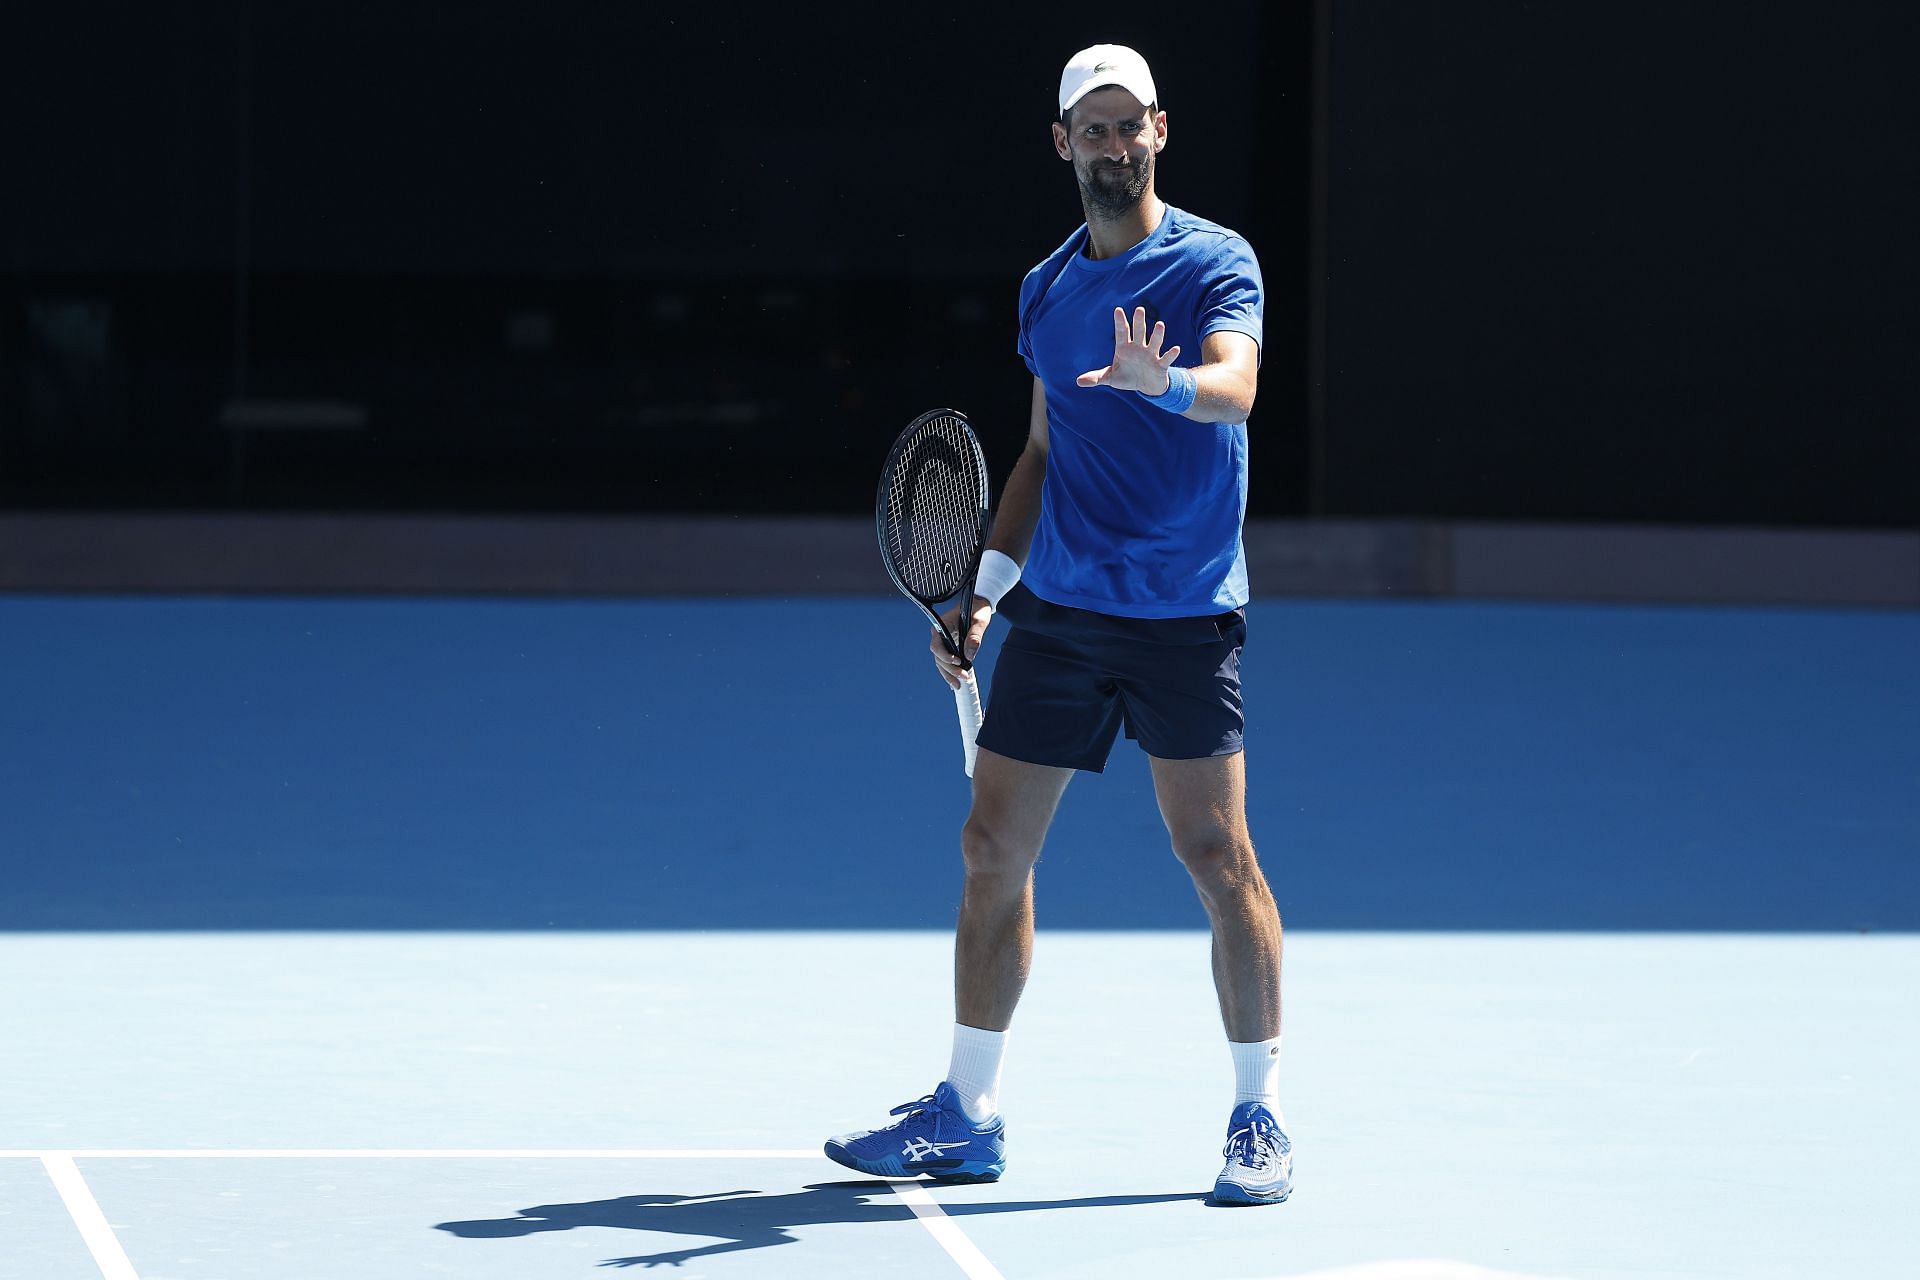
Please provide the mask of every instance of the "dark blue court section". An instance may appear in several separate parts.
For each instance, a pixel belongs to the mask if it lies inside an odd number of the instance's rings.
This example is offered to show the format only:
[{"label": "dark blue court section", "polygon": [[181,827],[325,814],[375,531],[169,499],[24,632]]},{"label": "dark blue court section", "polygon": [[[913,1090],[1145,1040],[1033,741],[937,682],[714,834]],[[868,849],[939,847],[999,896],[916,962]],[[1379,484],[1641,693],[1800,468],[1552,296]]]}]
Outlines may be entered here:
[{"label": "dark blue court section", "polygon": [[[950,698],[929,669],[917,615],[901,600],[570,601],[14,598],[0,599],[0,928],[20,929],[255,928],[947,928],[958,896],[956,833],[967,803]],[[1920,621],[1916,613],[1278,601],[1252,608],[1247,677],[1252,826],[1289,924],[1313,928],[1912,929],[1920,926]],[[1107,774],[1075,780],[1039,871],[1042,927],[1201,927],[1205,922],[1165,844],[1142,757],[1123,744]]]}]

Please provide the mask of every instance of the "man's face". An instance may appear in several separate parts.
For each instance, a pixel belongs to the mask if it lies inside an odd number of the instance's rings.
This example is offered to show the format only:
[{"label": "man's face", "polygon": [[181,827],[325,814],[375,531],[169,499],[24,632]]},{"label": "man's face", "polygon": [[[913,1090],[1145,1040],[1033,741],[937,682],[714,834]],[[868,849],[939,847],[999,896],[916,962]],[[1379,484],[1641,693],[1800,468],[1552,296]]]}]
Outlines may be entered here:
[{"label": "man's face", "polygon": [[1166,138],[1166,113],[1154,112],[1124,89],[1109,86],[1086,94],[1070,111],[1067,121],[1053,125],[1057,153],[1071,161],[1087,208],[1108,218],[1123,214],[1139,205],[1152,180],[1154,161]]}]

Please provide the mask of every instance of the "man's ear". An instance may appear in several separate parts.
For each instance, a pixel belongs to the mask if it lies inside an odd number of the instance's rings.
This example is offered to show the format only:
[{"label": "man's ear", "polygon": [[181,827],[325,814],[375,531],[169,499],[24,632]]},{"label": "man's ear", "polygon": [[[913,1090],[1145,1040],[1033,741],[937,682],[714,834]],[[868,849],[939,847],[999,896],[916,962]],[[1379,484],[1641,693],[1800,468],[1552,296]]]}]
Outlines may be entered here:
[{"label": "man's ear", "polygon": [[1056,152],[1062,159],[1071,162],[1072,156],[1067,139],[1066,126],[1061,122],[1057,121],[1052,124],[1051,130]]}]

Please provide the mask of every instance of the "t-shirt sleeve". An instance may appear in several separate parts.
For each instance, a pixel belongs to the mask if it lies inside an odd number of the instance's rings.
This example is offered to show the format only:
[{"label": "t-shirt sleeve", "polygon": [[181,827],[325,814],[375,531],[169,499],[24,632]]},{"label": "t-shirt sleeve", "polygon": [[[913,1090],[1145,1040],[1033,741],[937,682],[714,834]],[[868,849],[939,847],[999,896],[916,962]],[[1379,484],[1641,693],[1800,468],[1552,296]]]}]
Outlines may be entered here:
[{"label": "t-shirt sleeve", "polygon": [[1030,271],[1022,283],[1019,295],[1018,330],[1016,349],[1030,371],[1038,378],[1039,372],[1032,347],[1030,329],[1034,297],[1037,292],[1036,273]]},{"label": "t-shirt sleeve", "polygon": [[1263,343],[1263,313],[1264,291],[1258,263],[1249,244],[1238,236],[1227,239],[1213,265],[1203,291],[1198,328],[1202,337],[1214,332],[1227,331],[1245,333],[1259,344]]}]

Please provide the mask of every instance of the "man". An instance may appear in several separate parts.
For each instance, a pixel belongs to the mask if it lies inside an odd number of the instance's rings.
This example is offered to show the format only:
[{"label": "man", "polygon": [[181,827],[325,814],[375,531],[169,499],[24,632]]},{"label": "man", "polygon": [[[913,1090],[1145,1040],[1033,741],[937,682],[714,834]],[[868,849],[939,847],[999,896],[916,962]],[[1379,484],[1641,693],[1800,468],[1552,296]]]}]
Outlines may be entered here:
[{"label": "man", "polygon": [[[1247,485],[1245,424],[1256,393],[1263,308],[1259,266],[1237,234],[1162,202],[1155,171],[1169,131],[1147,63],[1127,47],[1098,44],[1073,56],[1062,75],[1053,145],[1075,171],[1086,223],[1022,283],[1018,349],[1034,376],[1029,440],[1005,486],[964,644],[971,657],[997,609],[1012,623],[995,670],[962,841],[965,877],[955,950],[956,1024],[949,1073],[933,1094],[898,1108],[889,1127],[830,1139],[825,1152],[839,1163],[878,1176],[928,1175],[945,1182],[995,1181],[1005,1168],[1004,1128],[996,1105],[1007,1030],[1029,971],[1033,934],[1032,868],[1073,771],[1101,771],[1120,727],[1148,752],[1161,816],[1210,916],[1215,982],[1235,1068],[1236,1092],[1215,1199],[1236,1204],[1280,1203],[1291,1193],[1291,1152],[1279,1106],[1281,922],[1246,830],[1239,661],[1248,591],[1241,537]],[[957,685],[959,664],[934,637],[931,646],[942,677]]]}]

